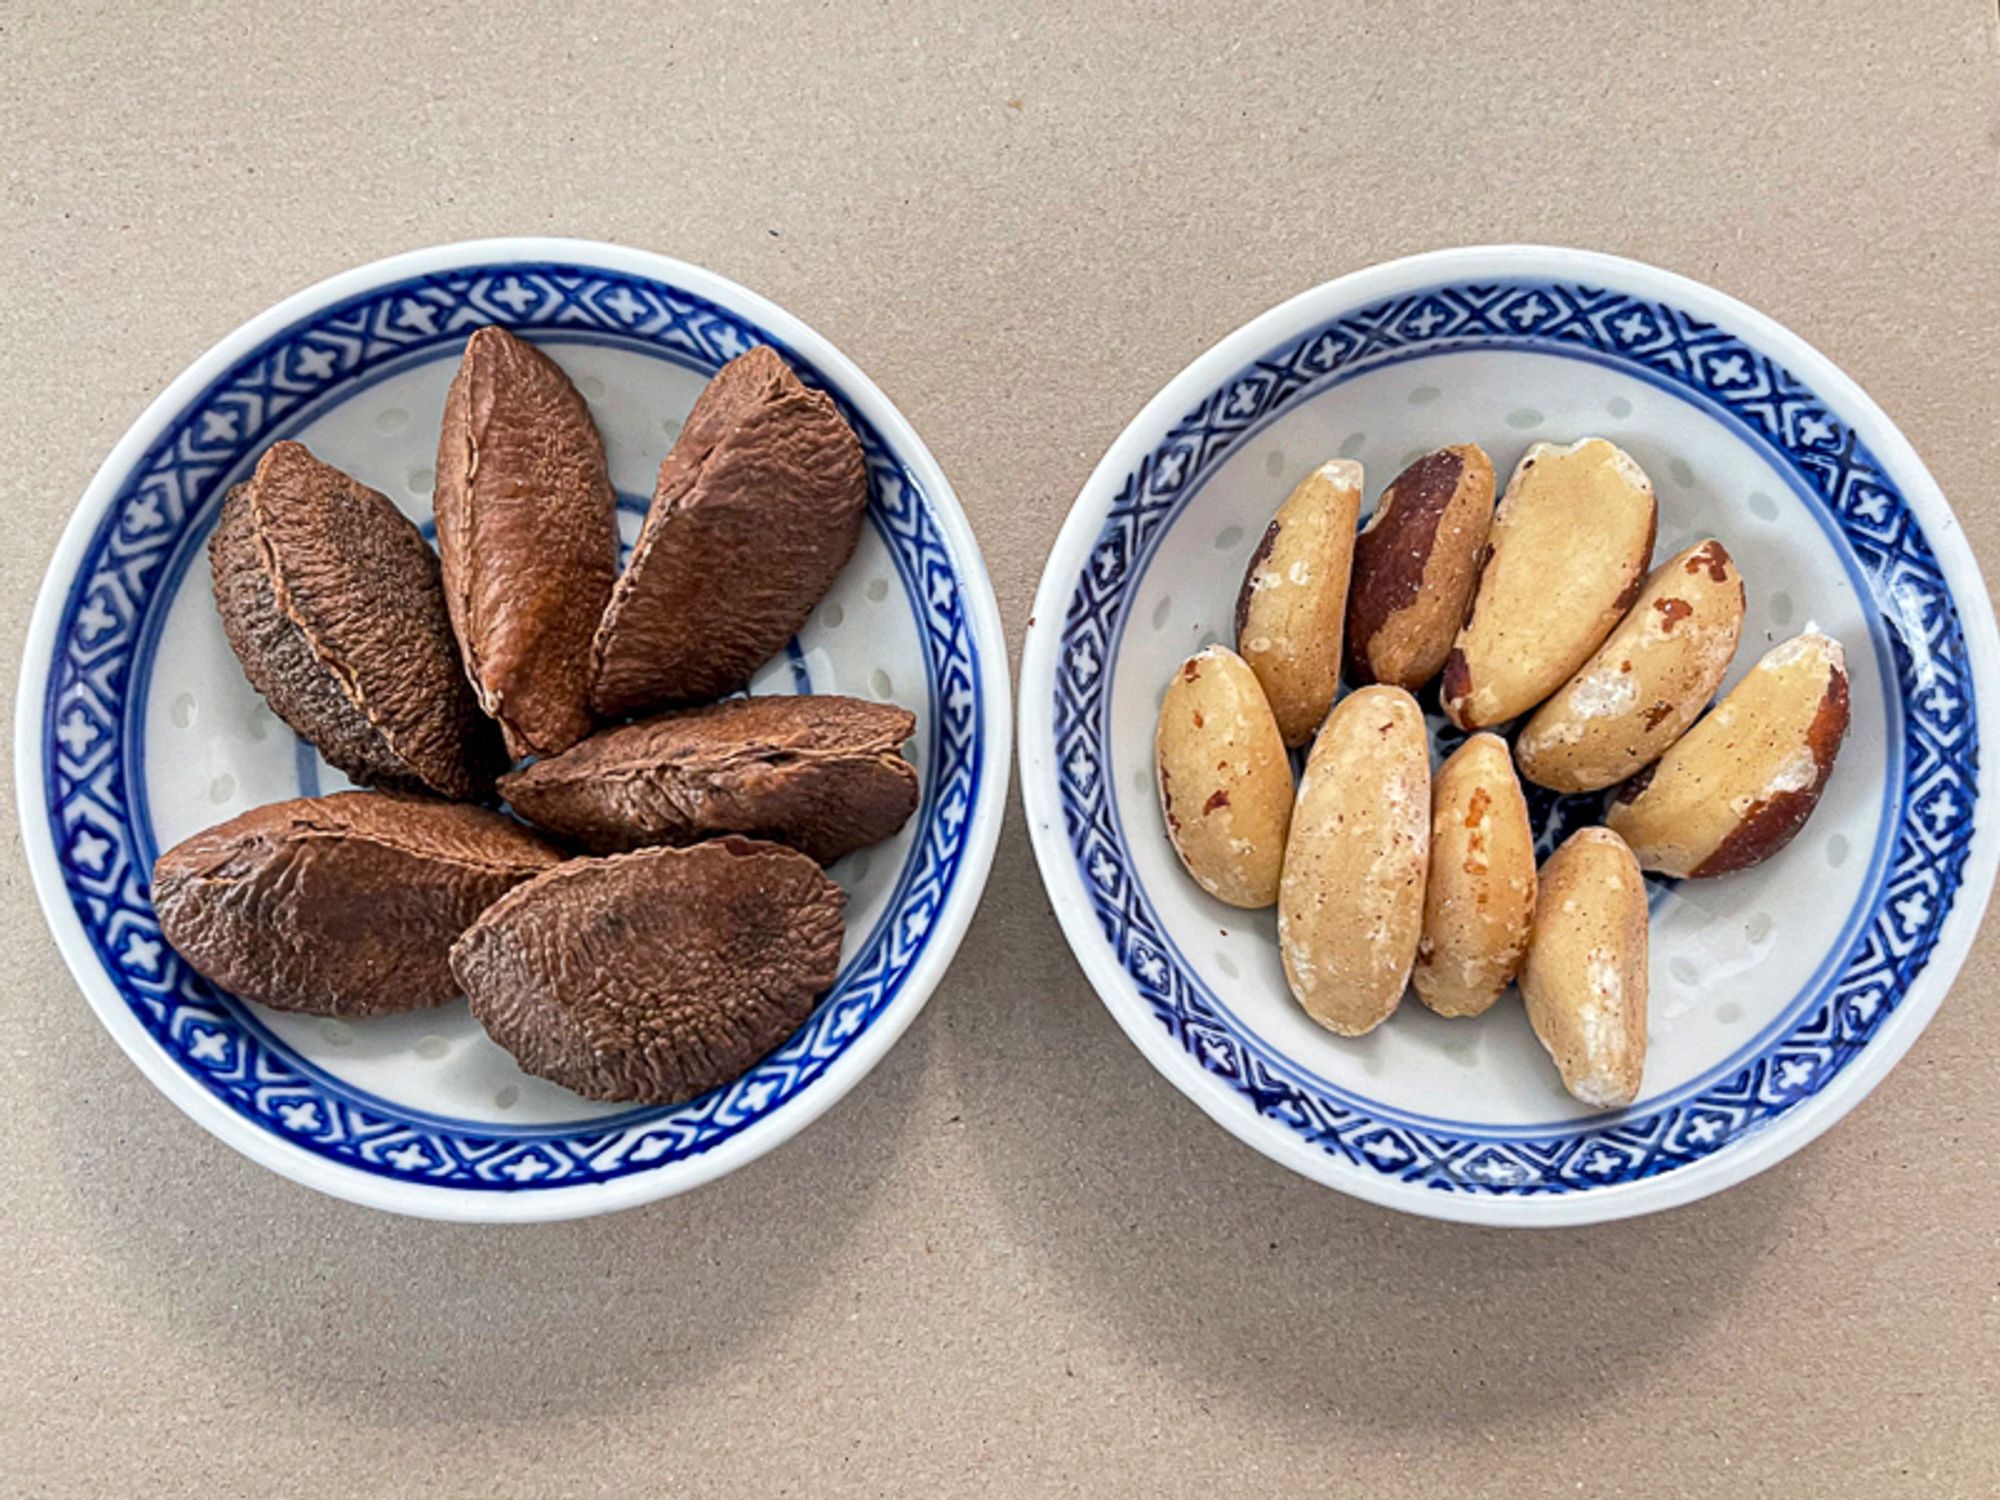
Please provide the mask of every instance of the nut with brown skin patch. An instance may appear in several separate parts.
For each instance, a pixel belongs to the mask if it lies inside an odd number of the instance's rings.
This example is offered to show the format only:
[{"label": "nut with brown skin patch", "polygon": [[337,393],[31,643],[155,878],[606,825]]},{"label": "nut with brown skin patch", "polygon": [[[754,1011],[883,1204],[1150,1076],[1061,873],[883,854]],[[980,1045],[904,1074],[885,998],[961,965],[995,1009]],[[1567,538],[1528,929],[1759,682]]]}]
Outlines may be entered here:
[{"label": "nut with brown skin patch", "polygon": [[1706,877],[1748,868],[1771,857],[1794,837],[1818,804],[1846,731],[1849,715],[1849,688],[1842,649],[1836,640],[1809,632],[1774,648],[1646,773],[1623,787],[1607,813],[1606,823],[1626,839],[1644,868],[1675,876]]},{"label": "nut with brown skin patch", "polygon": [[1628,613],[1589,661],[1529,719],[1517,739],[1515,751],[1523,776],[1565,794],[1598,790],[1624,780],[1665,753],[1710,700],[1726,675],[1740,638],[1745,608],[1744,584],[1722,544],[1709,539],[1690,547],[1655,569]]},{"label": "nut with brown skin patch", "polygon": [[772,844],[732,838],[681,848],[651,848],[605,858],[571,860],[518,888],[484,912],[451,949],[451,967],[482,1027],[525,1068],[594,1100],[675,1103],[738,1078],[802,1025],[837,975],[843,934],[844,893],[804,854]]},{"label": "nut with brown skin patch", "polygon": [[1172,843],[1184,866],[1203,889],[1230,905],[1248,908],[1268,907],[1276,898],[1293,803],[1292,771],[1278,725],[1257,678],[1241,658],[1217,645],[1194,655],[1174,675],[1163,699],[1155,736],[1156,776],[1162,811]]},{"label": "nut with brown skin patch", "polygon": [[1382,1024],[1399,1004],[1415,960],[1422,929],[1431,812],[1428,746],[1423,713],[1412,696],[1400,688],[1373,686],[1351,693],[1334,708],[1317,737],[1298,787],[1279,893],[1278,938],[1288,983],[1300,1006],[1319,1024],[1342,1035],[1359,1036]]},{"label": "nut with brown skin patch", "polygon": [[1383,493],[1368,524],[1356,540],[1344,640],[1346,676],[1353,685],[1383,682],[1416,692],[1441,672],[1478,580],[1493,511],[1495,478],[1490,460],[1477,444],[1465,444],[1428,453],[1404,470]]},{"label": "nut with brown skin patch", "polygon": [[546,829],[595,851],[613,852],[657,844],[686,844],[730,832],[782,842],[825,864],[894,835],[918,805],[916,771],[900,752],[915,730],[915,715],[899,707],[833,695],[741,698],[602,731],[566,752],[501,779],[501,791],[516,811]]},{"label": "nut with brown skin patch", "polygon": [[1288,747],[1308,743],[1331,707],[1339,685],[1342,634],[1363,480],[1362,466],[1352,461],[1337,458],[1322,465],[1297,486],[1277,512],[1245,573],[1236,608],[1237,648],[1260,682]]},{"label": "nut with brown skin patch", "polygon": [[1474,1016],[1487,1010],[1514,979],[1526,955],[1536,899],[1534,836],[1525,799],[1505,741],[1490,732],[1473,735],[1448,758],[1434,779],[1429,866],[1424,898],[1423,934],[1411,979],[1419,997],[1431,1010],[1445,1016]]},{"label": "nut with brown skin patch", "polygon": [[611,591],[617,560],[616,503],[600,438],[584,401],[559,366],[540,350],[495,326],[473,332],[447,396],[438,453],[435,503],[445,594],[466,671],[486,712],[499,722],[511,757],[558,754],[593,728],[588,702],[591,641]]},{"label": "nut with brown skin patch", "polygon": [[1541,703],[1581,667],[1624,615],[1644,579],[1654,540],[1657,512],[1652,485],[1632,457],[1602,438],[1585,438],[1566,447],[1538,442],[1519,463],[1493,518],[1487,559],[1468,613],[1445,664],[1443,708],[1461,729],[1501,725]]},{"label": "nut with brown skin patch", "polygon": [[1543,865],[1530,949],[1519,981],[1530,1024],[1557,1066],[1566,1090],[1580,1102],[1602,1109],[1625,1107],[1637,1098],[1642,1082],[1647,1042],[1649,982],[1649,908],[1644,881],[1632,852],[1612,830],[1589,826],[1574,833]]},{"label": "nut with brown skin patch", "polygon": [[262,457],[251,480],[230,490],[208,546],[214,594],[225,632],[250,681],[284,722],[357,783],[470,799],[487,793],[503,760],[498,734],[480,712],[459,662],[436,557],[415,526],[387,499],[289,441],[274,444]]},{"label": "nut with brown skin patch", "polygon": [[359,1018],[433,1006],[458,993],[447,962],[451,945],[480,912],[516,885],[560,863],[561,852],[513,821],[479,808],[389,794],[347,792],[262,806],[183,842],[160,857],[153,870],[152,897],[164,937],[195,969],[226,990],[276,1009]]},{"label": "nut with brown skin patch", "polygon": [[706,387],[659,472],[653,501],[637,544],[605,611],[593,645],[592,703],[604,717],[619,717],[675,703],[713,698],[738,688],[804,624],[858,544],[868,492],[866,468],[858,440],[827,395],[807,390],[775,351],[762,345],[726,365]]}]

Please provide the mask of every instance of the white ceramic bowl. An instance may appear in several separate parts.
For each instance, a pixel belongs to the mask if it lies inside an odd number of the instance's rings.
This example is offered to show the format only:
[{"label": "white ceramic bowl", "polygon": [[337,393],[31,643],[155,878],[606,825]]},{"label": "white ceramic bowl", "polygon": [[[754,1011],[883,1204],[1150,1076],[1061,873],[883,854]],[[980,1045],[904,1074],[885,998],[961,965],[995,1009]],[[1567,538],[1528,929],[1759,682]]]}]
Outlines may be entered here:
[{"label": "white ceramic bowl", "polygon": [[[1010,750],[1006,649],[988,576],[952,489],[907,421],[850,360],[792,315],[721,277],[654,254],[573,240],[511,239],[442,246],[352,270],[290,298],[232,333],[181,375],[122,438],[89,487],[52,561],[31,623],[16,711],[17,790],[31,871],[60,949],[100,1018],[142,1071],[191,1117],[249,1156],[309,1186],[379,1208],[462,1221],[578,1217],[656,1199],[722,1175],[801,1129],[855,1084],[892,1045],[941,978],[980,898],[1000,826]],[[807,382],[830,391],[861,437],[872,480],[869,526],[833,593],[752,691],[837,691],[892,700],[916,711],[921,808],[897,838],[833,867],[849,896],[847,943],[837,984],[798,1033],[738,1082],[670,1109],[595,1105],[521,1072],[457,1003],[439,1010],[352,1023],[281,1014],[215,992],[162,943],[148,898],[148,873],[159,850],[255,805],[348,784],[274,718],[242,676],[211,602],[205,544],[222,496],[272,441],[290,436],[377,488],[426,525],[442,400],[471,327],[509,325],[555,356],[589,399],[606,444],[628,544],[650,498],[655,468],[710,373],[757,341],[777,345]]]},{"label": "white ceramic bowl", "polygon": [[[1021,771],[1031,833],[1053,904],[1084,968],[1117,1020],[1154,1065],[1234,1135],[1308,1176],[1364,1198],[1423,1214],[1497,1224],[1569,1224],[1640,1213],[1713,1193],[1794,1151],[1849,1110],[1907,1049],[1941,1000],[1974,935],[1994,878],[1996,851],[1978,745],[1995,735],[1995,626],[1986,590],[1944,498],[1903,437],[1857,386],[1793,333],[1699,283],[1629,261],[1564,249],[1493,246],[1423,255],[1358,272],[1303,294],[1233,333],[1174,378],[1121,435],[1083,488],[1047,565],[1022,661]],[[1761,868],[1718,880],[1653,884],[1651,1047],[1641,1099],[1629,1110],[1596,1115],[1569,1100],[1513,998],[1475,1021],[1438,1019],[1412,1000],[1369,1038],[1344,1040],[1314,1026],[1286,992],[1270,913],[1241,913],[1205,897],[1184,874],[1167,841],[1152,781],[1152,734],[1163,685],[1188,652],[1229,635],[1234,595],[1249,554],[1276,505],[1311,468],[1336,453],[1365,463],[1369,501],[1419,451],[1465,439],[1484,443],[1503,479],[1530,441],[1606,435],[1637,456],[1660,492],[1659,557],[1710,531],[1725,539],[1746,577],[1750,612],[1731,682],[1772,643],[1815,623],[1846,643],[1852,678],[1852,729],[1819,811],[1794,844]],[[1534,795],[1543,853],[1600,802]]]}]

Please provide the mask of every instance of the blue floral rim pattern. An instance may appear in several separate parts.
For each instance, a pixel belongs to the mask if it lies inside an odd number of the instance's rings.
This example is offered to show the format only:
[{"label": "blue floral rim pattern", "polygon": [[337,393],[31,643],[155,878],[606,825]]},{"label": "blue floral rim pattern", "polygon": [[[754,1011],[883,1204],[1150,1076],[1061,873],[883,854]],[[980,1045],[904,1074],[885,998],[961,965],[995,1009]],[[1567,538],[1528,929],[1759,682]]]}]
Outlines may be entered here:
[{"label": "blue floral rim pattern", "polygon": [[[1893,480],[1857,437],[1800,379],[1733,335],[1667,304],[1570,282],[1444,284],[1394,298],[1321,325],[1269,352],[1220,384],[1126,475],[1064,611],[1052,719],[1066,839],[1108,944],[1159,1023],[1190,1057],[1258,1113],[1281,1123],[1315,1148],[1373,1174],[1444,1193],[1508,1196],[1564,1194],[1642,1180],[1705,1158],[1824,1089],[1879,1030],[1930,957],[1962,881],[1979,789],[1973,675],[1957,612],[1929,542]],[[1402,358],[1468,349],[1520,350],[1596,361],[1665,388],[1749,434],[1791,472],[1858,564],[1863,585],[1901,627],[1887,631],[1893,690],[1902,712],[1901,786],[1889,800],[1886,873],[1862,898],[1865,918],[1793,1023],[1741,1066],[1673,1103],[1525,1136],[1446,1122],[1412,1123],[1309,1085],[1265,1056],[1180,958],[1129,861],[1110,774],[1110,662],[1151,545],[1240,442],[1287,409],[1333,384]]]},{"label": "blue floral rim pattern", "polygon": [[[348,1167],[425,1186],[510,1193],[608,1181],[704,1153],[793,1101],[883,1017],[915,965],[963,867],[971,816],[986,774],[982,673],[956,565],[916,474],[819,369],[782,340],[728,309],[658,280],[574,265],[517,262],[405,279],[320,310],[262,344],[185,407],[124,481],[91,541],[65,601],[48,678],[42,755],[49,826],[68,895],[98,960],[149,1036],[180,1069],[235,1112],[274,1136]],[[871,480],[870,517],[889,547],[922,638],[928,692],[927,774],[913,843],[887,911],[804,1027],[744,1077],[687,1103],[569,1127],[518,1129],[406,1113],[304,1066],[233,998],[215,991],[163,943],[148,895],[150,829],[143,829],[143,662],[169,601],[166,561],[211,525],[225,479],[307,406],[394,365],[456,349],[471,329],[493,322],[523,333],[619,343],[710,371],[759,343],[777,346],[806,384],[828,391],[860,438]]]}]

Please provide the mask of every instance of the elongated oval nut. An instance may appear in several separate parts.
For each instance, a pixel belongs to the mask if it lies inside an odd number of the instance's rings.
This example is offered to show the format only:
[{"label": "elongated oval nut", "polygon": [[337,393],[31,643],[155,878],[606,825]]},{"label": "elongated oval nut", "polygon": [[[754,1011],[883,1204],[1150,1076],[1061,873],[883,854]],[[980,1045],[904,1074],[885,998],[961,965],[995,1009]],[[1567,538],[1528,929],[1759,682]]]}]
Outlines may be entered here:
[{"label": "elongated oval nut", "polygon": [[1638,1096],[1645,1062],[1649,973],[1648,904],[1644,881],[1632,852],[1614,832],[1589,826],[1572,835],[1543,865],[1530,950],[1520,980],[1530,1023],[1557,1066],[1566,1089],[1582,1103],[1606,1109],[1626,1107]]},{"label": "elongated oval nut", "polygon": [[1433,786],[1430,852],[1422,934],[1412,979],[1419,998],[1433,1011],[1446,1016],[1474,1016],[1487,1010],[1518,974],[1529,943],[1537,890],[1533,831],[1527,805],[1504,740],[1489,732],[1469,738],[1441,767]]},{"label": "elongated oval nut", "polygon": [[1602,438],[1586,438],[1565,447],[1539,442],[1520,460],[1494,517],[1487,556],[1474,601],[1444,667],[1442,701],[1446,712],[1461,729],[1485,728],[1505,723],[1541,703],[1581,667],[1624,615],[1640,587],[1651,554],[1656,524],[1654,489],[1637,462]]},{"label": "elongated oval nut", "polygon": [[1626,779],[1657,759],[1683,734],[1720,687],[1740,639],[1745,607],[1743,582],[1722,542],[1710,538],[1681,552],[1653,572],[1629,612],[1586,665],[1532,716],[1515,742],[1521,773],[1538,784],[1566,793],[1592,792]]},{"label": "elongated oval nut", "polygon": [[1284,968],[1293,994],[1313,1019],[1336,1033],[1358,1037],[1375,1028],[1395,1010],[1406,987],[1421,933],[1428,848],[1430,791],[1427,741],[1423,714],[1412,696],[1400,688],[1375,686],[1352,693],[1335,707],[1319,733],[1302,777],[1286,850],[1279,900],[1278,931]]},{"label": "elongated oval nut", "polygon": [[1176,673],[1163,700],[1156,733],[1156,769],[1161,806],[1174,847],[1188,871],[1206,891],[1230,905],[1248,908],[1268,907],[1276,898],[1292,809],[1293,775],[1277,723],[1256,677],[1238,655],[1214,645],[1189,658]]},{"label": "elongated oval nut", "polygon": [[1767,653],[1724,698],[1652,767],[1622,788],[1607,814],[1607,823],[1627,840],[1644,868],[1675,876],[1708,877],[1745,869],[1766,860],[1792,840],[1817,805],[1846,732],[1849,715],[1849,687],[1842,647],[1829,637],[1810,631]]},{"label": "elongated oval nut", "polygon": [[1378,682],[1417,692],[1441,671],[1478,580],[1493,513],[1495,485],[1492,463],[1478,444],[1465,444],[1432,451],[1409,466],[1384,491],[1366,528],[1357,537],[1344,638],[1346,677],[1355,686]]},{"label": "elongated oval nut", "polygon": [[1321,465],[1298,486],[1279,509],[1254,554],[1239,592],[1235,618],[1238,650],[1258,677],[1288,747],[1307,744],[1324,719],[1338,691],[1343,630],[1363,481],[1361,464],[1338,458]]}]

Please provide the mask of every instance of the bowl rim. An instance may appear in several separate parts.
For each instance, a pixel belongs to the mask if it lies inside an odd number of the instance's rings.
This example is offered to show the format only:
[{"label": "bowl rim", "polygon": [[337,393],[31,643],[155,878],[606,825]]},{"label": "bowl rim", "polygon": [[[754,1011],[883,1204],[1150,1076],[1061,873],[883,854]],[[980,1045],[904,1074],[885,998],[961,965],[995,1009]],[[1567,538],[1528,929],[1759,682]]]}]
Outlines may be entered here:
[{"label": "bowl rim", "polygon": [[1725,327],[1799,376],[1872,450],[1921,521],[1957,610],[1979,699],[1978,726],[1987,744],[2000,726],[2000,633],[1978,564],[1943,493],[1905,436],[1857,383],[1815,347],[1767,315],[1697,280],[1629,258],[1560,246],[1497,243],[1429,251],[1365,267],[1305,290],[1230,331],[1174,375],[1121,431],[1081,487],[1045,564],[1023,644],[1018,702],[1022,799],[1038,867],[1065,936],[1101,1001],[1143,1056],[1213,1120],[1252,1148],[1311,1179],[1370,1202],[1426,1217],[1497,1226],[1560,1226],[1615,1220],[1692,1202],[1743,1181],[1799,1150],[1854,1108],[1908,1051],[1952,985],[1978,933],[2000,863],[1992,815],[1977,815],[1959,893],[1926,966],[1882,1028],[1833,1080],[1771,1124],[1684,1168],[1636,1181],[1545,1196],[1445,1194],[1354,1167],[1249,1111],[1239,1095],[1181,1048],[1129,988],[1129,979],[1099,932],[1066,837],[1059,791],[1053,708],[1061,631],[1074,581],[1099,535],[1120,483],[1184,415],[1266,352],[1346,313],[1437,284],[1534,278],[1574,281],[1653,298]]},{"label": "bowl rim", "polygon": [[[153,399],[113,446],[79,497],[44,571],[27,628],[15,701],[15,790],[30,878],[58,951],[101,1024],[146,1077],[187,1116],[243,1155],[295,1182],[349,1202],[410,1216],[456,1222],[543,1222],[615,1211],[679,1194],[724,1176],[802,1131],[852,1089],[896,1043],[941,982],[983,897],[1005,815],[1011,755],[1011,662],[990,573],[953,487],[910,421],[848,356],[804,321],[760,294],[705,268],[660,253],[578,237],[506,236],[457,241],[398,253],[339,272],[291,294],[232,329],[187,366]],[[96,958],[68,896],[43,805],[43,702],[64,598],[89,542],[125,477],[178,412],[247,353],[319,309],[396,281],[507,262],[566,263],[657,280],[698,295],[763,327],[806,357],[867,417],[918,479],[956,564],[974,652],[980,653],[987,778],[973,799],[958,884],[943,904],[901,989],[870,1026],[797,1096],[701,1154],[614,1179],[517,1193],[479,1192],[384,1177],[341,1164],[253,1125],[190,1077],[152,1041]]]}]

